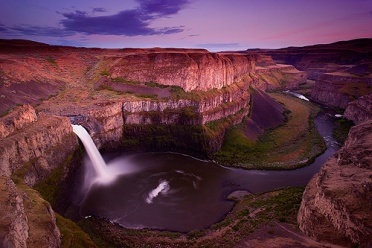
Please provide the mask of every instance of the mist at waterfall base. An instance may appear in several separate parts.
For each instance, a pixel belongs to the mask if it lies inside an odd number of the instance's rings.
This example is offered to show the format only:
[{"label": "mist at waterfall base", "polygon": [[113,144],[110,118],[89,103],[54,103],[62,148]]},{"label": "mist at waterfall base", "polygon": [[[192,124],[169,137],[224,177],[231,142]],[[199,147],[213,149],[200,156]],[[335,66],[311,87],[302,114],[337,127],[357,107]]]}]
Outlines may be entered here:
[{"label": "mist at waterfall base", "polygon": [[185,232],[197,229],[204,229],[223,219],[226,214],[232,209],[234,202],[226,199],[229,194],[237,190],[244,190],[252,193],[265,192],[286,187],[305,186],[329,156],[333,155],[340,147],[332,137],[333,123],[333,115],[326,113],[321,113],[314,119],[319,132],[324,137],[328,149],[309,166],[297,170],[285,171],[246,170],[233,168],[227,168],[210,161],[205,161],[181,154],[173,153],[149,153],[130,155],[121,155],[117,153],[107,153],[103,154],[107,163],[107,171],[114,174],[114,178],[110,182],[97,180],[90,159],[86,159],[86,168],[83,199],[80,204],[80,212],[82,216],[98,216],[128,228],[149,228]]}]

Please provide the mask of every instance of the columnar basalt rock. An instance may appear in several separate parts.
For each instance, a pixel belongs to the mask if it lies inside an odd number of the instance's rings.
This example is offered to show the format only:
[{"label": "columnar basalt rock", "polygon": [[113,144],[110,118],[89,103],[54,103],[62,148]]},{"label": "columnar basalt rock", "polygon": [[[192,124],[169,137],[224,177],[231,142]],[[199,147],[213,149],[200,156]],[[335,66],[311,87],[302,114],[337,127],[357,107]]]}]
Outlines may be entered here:
[{"label": "columnar basalt rock", "polygon": [[195,90],[202,91],[206,91],[214,88],[220,89],[241,80],[251,72],[254,73],[254,60],[253,56],[247,55],[210,53],[206,51],[198,52],[193,51],[183,52],[177,50],[173,51],[147,52],[132,54],[124,54],[119,57],[111,58],[113,64],[109,70],[112,78],[122,78],[129,81],[150,82],[155,82],[162,85],[178,86],[182,88],[186,91],[191,91]]},{"label": "columnar basalt rock", "polygon": [[298,215],[298,222],[301,230],[311,237],[320,240],[325,240],[337,244],[346,245],[357,244],[361,247],[371,247],[372,243],[372,222],[371,218],[372,184],[372,120],[368,120],[352,128],[345,144],[335,155],[324,164],[319,173],[314,176],[306,188]]}]

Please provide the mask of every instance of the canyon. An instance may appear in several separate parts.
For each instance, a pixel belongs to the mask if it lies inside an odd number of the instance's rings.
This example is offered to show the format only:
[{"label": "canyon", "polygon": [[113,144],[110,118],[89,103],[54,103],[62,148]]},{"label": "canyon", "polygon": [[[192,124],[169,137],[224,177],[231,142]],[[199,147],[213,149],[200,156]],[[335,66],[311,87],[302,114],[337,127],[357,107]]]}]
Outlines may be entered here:
[{"label": "canyon", "polygon": [[[366,207],[371,198],[370,136],[372,111],[371,40],[359,40],[319,47],[291,48],[280,50],[270,50],[212,53],[202,49],[95,49],[51,46],[35,42],[16,40],[0,40],[0,174],[2,195],[0,199],[0,206],[8,214],[0,218],[0,242],[6,247],[30,247],[39,242],[44,247],[61,247],[61,236],[52,205],[36,192],[38,183],[45,181],[58,169],[60,183],[64,181],[73,169],[71,160],[80,148],[78,140],[72,131],[71,123],[85,126],[99,149],[108,150],[124,149],[128,151],[169,151],[182,152],[206,159],[221,149],[227,131],[231,126],[242,123],[251,113],[253,98],[271,99],[265,92],[287,90],[295,90],[324,105],[341,109],[344,117],[356,123],[342,149],[327,162],[306,188],[298,217],[299,228],[308,235],[320,241],[328,240],[329,236],[336,237],[331,242],[342,245],[358,244],[364,247],[370,246],[371,216]],[[249,135],[256,138],[273,125],[262,127],[253,117],[255,131],[250,130]],[[346,45],[348,55],[336,63]],[[282,107],[273,103],[274,108],[283,113]],[[43,216],[38,222],[35,216]],[[37,207],[29,202],[38,202]]]}]

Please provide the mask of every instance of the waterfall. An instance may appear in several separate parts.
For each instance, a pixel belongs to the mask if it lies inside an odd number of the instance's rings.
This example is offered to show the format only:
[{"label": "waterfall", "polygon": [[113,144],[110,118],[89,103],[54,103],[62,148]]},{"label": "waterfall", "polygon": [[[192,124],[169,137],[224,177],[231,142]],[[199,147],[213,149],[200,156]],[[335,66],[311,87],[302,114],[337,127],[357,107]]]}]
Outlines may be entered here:
[{"label": "waterfall", "polygon": [[82,125],[72,125],[73,129],[73,132],[80,138],[92,163],[96,174],[96,179],[97,179],[102,182],[109,182],[113,180],[115,176],[110,173],[107,169],[107,168],[106,164],[94,143],[89,134]]}]

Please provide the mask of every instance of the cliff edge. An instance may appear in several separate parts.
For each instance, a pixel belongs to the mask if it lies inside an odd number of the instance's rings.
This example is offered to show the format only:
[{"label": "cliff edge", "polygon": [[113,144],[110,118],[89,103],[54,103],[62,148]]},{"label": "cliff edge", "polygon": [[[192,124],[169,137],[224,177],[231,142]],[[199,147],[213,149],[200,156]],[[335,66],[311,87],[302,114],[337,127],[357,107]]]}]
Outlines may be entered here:
[{"label": "cliff edge", "polygon": [[335,244],[349,246],[357,243],[360,247],[372,247],[372,220],[370,217],[371,213],[372,191],[372,120],[368,120],[352,128],[345,144],[337,153],[324,164],[319,173],[314,176],[306,188],[298,215],[298,221],[300,229],[309,236],[319,241],[327,241]]}]

